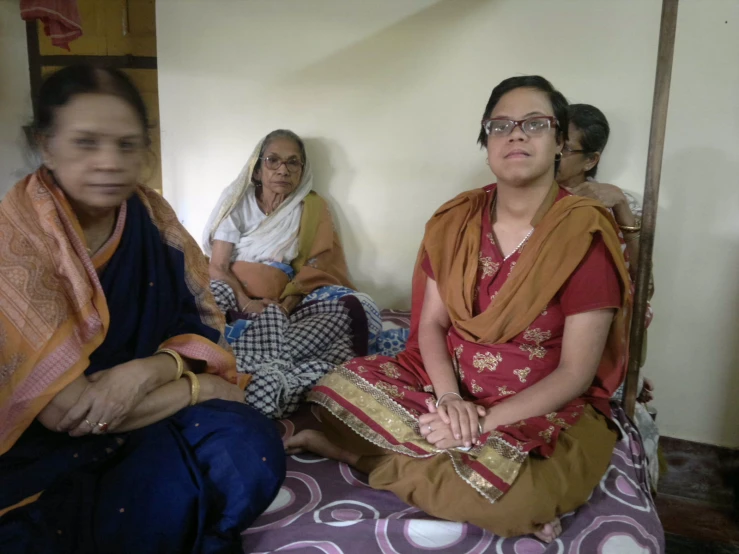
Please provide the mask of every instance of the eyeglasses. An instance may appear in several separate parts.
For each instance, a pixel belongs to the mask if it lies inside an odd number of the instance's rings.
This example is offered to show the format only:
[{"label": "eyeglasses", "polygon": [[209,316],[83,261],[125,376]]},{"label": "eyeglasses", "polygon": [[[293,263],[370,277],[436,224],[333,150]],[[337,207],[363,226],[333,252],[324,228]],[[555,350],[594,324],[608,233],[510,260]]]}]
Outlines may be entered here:
[{"label": "eyeglasses", "polygon": [[521,120],[513,120],[498,118],[490,118],[482,121],[483,128],[488,136],[499,137],[505,137],[511,134],[517,125],[528,136],[537,136],[541,135],[547,131],[558,126],[558,122],[556,118],[552,116],[536,116]]},{"label": "eyeglasses", "polygon": [[292,158],[285,161],[276,156],[267,156],[261,158],[267,168],[271,170],[277,170],[283,163],[290,173],[295,173],[301,170],[304,164],[299,160],[295,158]]},{"label": "eyeglasses", "polygon": [[565,144],[562,151],[563,155],[568,155],[576,153],[584,153],[582,154],[590,153],[586,150],[582,149],[573,149],[569,146]]}]

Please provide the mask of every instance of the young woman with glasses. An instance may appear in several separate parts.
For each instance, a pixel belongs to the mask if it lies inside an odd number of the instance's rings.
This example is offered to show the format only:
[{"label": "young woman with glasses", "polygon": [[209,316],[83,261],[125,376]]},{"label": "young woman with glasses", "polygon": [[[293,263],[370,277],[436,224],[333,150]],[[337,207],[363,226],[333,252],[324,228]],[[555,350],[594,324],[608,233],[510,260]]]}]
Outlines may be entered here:
[{"label": "young woman with glasses", "polygon": [[483,113],[478,140],[498,183],[463,193],[441,207],[428,223],[414,272],[411,334],[406,351],[394,358],[373,356],[352,360],[325,376],[307,397],[320,406],[324,432],[304,431],[285,442],[289,452],[308,450],[343,461],[367,473],[371,487],[392,491],[405,501],[439,518],[473,523],[503,537],[532,533],[549,543],[561,533],[560,516],[584,504],[608,467],[616,439],[609,399],[624,377],[630,302],[629,278],[614,220],[602,204],[567,192],[554,179],[568,131],[567,101],[544,77],[529,76],[509,78],[494,88]]}]

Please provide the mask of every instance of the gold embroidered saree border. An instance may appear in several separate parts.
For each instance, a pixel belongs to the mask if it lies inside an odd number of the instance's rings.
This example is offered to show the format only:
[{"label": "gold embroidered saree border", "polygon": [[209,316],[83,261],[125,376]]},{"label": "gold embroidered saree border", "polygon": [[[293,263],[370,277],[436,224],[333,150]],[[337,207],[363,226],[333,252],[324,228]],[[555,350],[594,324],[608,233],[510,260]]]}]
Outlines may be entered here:
[{"label": "gold embroidered saree border", "polygon": [[[364,438],[381,447],[396,452],[415,457],[430,456],[436,452],[429,448],[429,444],[420,436],[417,420],[401,406],[368,382],[345,368],[339,366],[322,378],[318,385],[308,394],[308,400],[320,404]],[[320,387],[326,387],[363,412],[398,444],[393,444],[382,434],[372,429],[334,399],[320,391]],[[411,444],[427,454],[416,452],[404,444]],[[325,401],[319,402],[319,397]]]},{"label": "gold embroidered saree border", "polygon": [[314,390],[309,393],[308,397],[308,401],[318,404],[325,408],[355,433],[364,439],[381,448],[412,457],[430,457],[434,453],[423,454],[419,454],[400,444],[396,445],[391,443],[383,436],[378,432],[373,430],[366,424],[335,400],[324,393]]},{"label": "gold embroidered saree border", "polygon": [[342,366],[338,366],[337,368],[324,378],[330,384],[331,380],[326,378],[336,375],[346,380],[362,392],[369,395],[384,408],[396,414],[416,435],[420,435],[420,431],[417,419],[407,410],[401,405],[393,400],[390,396],[373,385],[368,381],[350,370]]},{"label": "gold embroidered saree border", "polygon": [[[308,401],[318,404],[327,409],[354,432],[369,442],[392,452],[418,458],[427,457],[443,453],[448,455],[458,476],[493,504],[513,483],[527,457],[526,453],[505,442],[502,438],[490,435],[484,444],[473,449],[468,454],[471,461],[465,462],[463,453],[455,450],[439,450],[434,448],[420,436],[418,421],[404,408],[370,383],[344,367],[339,366],[323,378],[308,396]],[[393,444],[381,433],[372,428],[339,402],[327,394],[319,390],[324,386],[363,412],[398,444]],[[500,482],[498,486],[473,468],[477,463],[481,465]],[[422,454],[404,445],[408,443],[428,453]]]},{"label": "gold embroidered saree border", "polygon": [[448,456],[449,456],[453,467],[457,475],[480,494],[492,503],[498,500],[505,492],[483,477],[469,466],[464,463],[460,454],[447,451]]}]

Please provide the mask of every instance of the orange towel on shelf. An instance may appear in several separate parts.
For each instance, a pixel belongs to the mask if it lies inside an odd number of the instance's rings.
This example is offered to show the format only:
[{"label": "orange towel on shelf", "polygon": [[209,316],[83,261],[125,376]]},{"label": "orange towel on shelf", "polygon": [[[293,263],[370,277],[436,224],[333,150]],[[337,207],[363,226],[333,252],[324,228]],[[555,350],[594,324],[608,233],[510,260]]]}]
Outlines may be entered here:
[{"label": "orange towel on shelf", "polygon": [[77,4],[77,0],[20,0],[21,18],[26,21],[41,20],[44,26],[44,33],[50,37],[53,45],[69,50],[69,43],[78,38],[82,35],[82,26]]}]

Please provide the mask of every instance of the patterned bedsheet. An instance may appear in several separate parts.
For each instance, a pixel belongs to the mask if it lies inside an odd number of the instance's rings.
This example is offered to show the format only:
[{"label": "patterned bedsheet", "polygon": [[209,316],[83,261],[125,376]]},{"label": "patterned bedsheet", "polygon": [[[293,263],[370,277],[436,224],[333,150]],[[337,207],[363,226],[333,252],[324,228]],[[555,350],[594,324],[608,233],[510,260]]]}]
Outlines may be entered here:
[{"label": "patterned bedsheet", "polygon": [[[614,417],[622,432],[622,437],[616,446],[609,468],[587,504],[575,512],[562,517],[563,533],[557,541],[547,546],[531,536],[503,539],[470,524],[441,521],[403,503],[391,493],[369,489],[366,476],[344,464],[307,454],[288,457],[286,481],[273,504],[243,535],[243,552],[251,553],[291,552],[313,554],[403,554],[427,552],[478,554],[654,554],[664,552],[664,533],[650,494],[646,460],[640,436],[619,406],[614,403]],[[320,427],[315,410],[304,405],[292,418],[278,422],[283,436],[289,436],[303,429]],[[398,329],[408,325],[402,314],[384,314],[386,322],[396,316]]]}]

